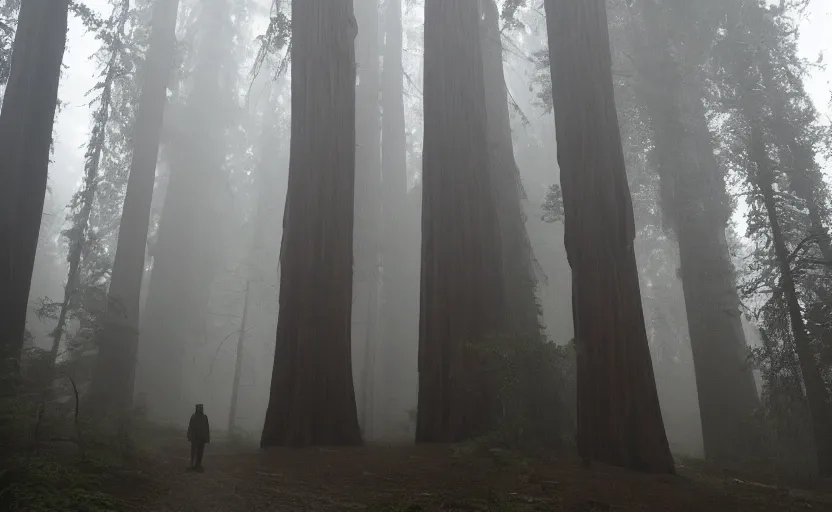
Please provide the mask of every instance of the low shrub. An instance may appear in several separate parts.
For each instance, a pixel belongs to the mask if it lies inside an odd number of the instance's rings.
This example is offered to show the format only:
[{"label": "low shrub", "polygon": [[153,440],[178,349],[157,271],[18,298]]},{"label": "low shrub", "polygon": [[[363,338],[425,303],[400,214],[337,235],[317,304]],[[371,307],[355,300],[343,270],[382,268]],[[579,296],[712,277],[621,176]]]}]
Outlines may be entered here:
[{"label": "low shrub", "polygon": [[538,452],[542,450],[563,450],[573,443],[575,428],[575,363],[574,350],[571,344],[563,346],[537,338],[503,339],[490,340],[475,347],[485,363],[483,369],[485,380],[497,397],[496,409],[494,413],[495,421],[491,432],[482,438],[481,442],[495,447]]}]

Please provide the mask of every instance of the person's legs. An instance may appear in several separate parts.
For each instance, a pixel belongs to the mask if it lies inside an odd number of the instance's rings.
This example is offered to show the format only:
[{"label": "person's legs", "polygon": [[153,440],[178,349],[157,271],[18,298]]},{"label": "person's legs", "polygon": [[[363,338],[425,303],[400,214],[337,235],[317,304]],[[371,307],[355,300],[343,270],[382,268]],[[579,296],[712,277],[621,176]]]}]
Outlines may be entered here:
[{"label": "person's legs", "polygon": [[191,442],[191,455],[190,468],[192,468],[196,467],[197,456],[198,452],[198,443],[195,442]]},{"label": "person's legs", "polygon": [[196,467],[201,469],[202,467],[202,460],[204,451],[205,443],[197,443],[196,462]]}]

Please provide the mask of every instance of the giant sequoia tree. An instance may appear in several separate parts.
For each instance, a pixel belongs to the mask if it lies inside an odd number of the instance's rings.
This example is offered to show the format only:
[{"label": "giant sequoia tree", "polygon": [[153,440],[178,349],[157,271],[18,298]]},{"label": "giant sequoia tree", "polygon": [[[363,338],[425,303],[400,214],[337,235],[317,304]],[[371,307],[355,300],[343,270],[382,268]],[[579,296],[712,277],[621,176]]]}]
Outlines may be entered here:
[{"label": "giant sequoia tree", "polygon": [[118,241],[108,295],[108,312],[107,321],[99,338],[99,351],[94,370],[92,392],[96,403],[102,407],[128,406],[132,401],[134,376],[138,343],[138,327],[141,285],[145,262],[145,249],[149,226],[150,213],[168,81],[173,61],[176,40],[175,32],[179,0],[156,0],[153,9],[150,38],[141,79],[141,93],[133,134],[132,158],[120,225]]},{"label": "giant sequoia tree", "polygon": [[633,244],[635,232],[632,206],[614,100],[608,27],[604,0],[545,0],[554,104],[565,221],[565,245],[573,276],[573,312],[577,350],[578,450],[584,458],[651,472],[673,472],[674,468],[661,415],[645,328]]},{"label": "giant sequoia tree", "polygon": [[422,266],[419,341],[419,391],[416,439],[421,442],[458,441],[480,433],[489,427],[493,397],[480,376],[475,351],[469,350],[468,344],[476,344],[505,330],[505,303],[503,290],[500,241],[489,172],[487,116],[477,0],[425,0],[425,11],[423,200],[422,213]]},{"label": "giant sequoia tree", "polygon": [[29,292],[46,190],[50,151],[61,65],[65,48],[69,0],[24,0],[21,5],[15,37],[9,75],[0,116],[0,228],[0,363],[18,359],[23,345]]},{"label": "giant sequoia tree", "polygon": [[652,157],[660,180],[661,205],[667,226],[678,242],[680,266],[696,378],[705,454],[710,459],[736,460],[753,456],[755,446],[749,422],[759,402],[747,354],[733,269],[724,232],[732,210],[722,174],[714,155],[703,99],[705,89],[702,78],[704,61],[710,53],[710,45],[717,27],[712,10],[719,3],[639,0],[630,32],[637,72],[635,95],[651,124],[653,141]]},{"label": "giant sequoia tree", "polygon": [[280,261],[280,303],[270,398],[261,440],[261,446],[285,445],[359,444],[361,440],[357,417],[351,362],[351,330],[354,196],[355,182],[355,66],[354,39],[357,33],[352,0],[307,0],[292,2],[292,126],[289,178]]}]

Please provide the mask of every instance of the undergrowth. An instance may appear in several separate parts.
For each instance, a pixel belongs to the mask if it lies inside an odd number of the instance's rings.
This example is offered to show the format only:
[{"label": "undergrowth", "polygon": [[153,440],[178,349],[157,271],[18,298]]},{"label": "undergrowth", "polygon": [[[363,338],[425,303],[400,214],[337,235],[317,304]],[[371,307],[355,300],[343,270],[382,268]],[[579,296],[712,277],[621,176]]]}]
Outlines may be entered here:
[{"label": "undergrowth", "polygon": [[124,486],[124,479],[144,451],[146,445],[141,436],[141,418],[123,417],[118,420],[108,417],[89,417],[77,413],[78,404],[71,400],[62,399],[60,393],[52,392],[48,395],[22,388],[16,396],[0,399],[0,510],[11,512],[100,512],[125,510],[124,502],[107,490]]},{"label": "undergrowth", "polygon": [[123,505],[120,500],[100,490],[104,486],[106,478],[106,466],[102,467],[88,462],[83,464],[68,460],[52,454],[40,455],[17,455],[10,460],[9,468],[0,472],[0,509],[12,512],[60,512],[64,511],[93,512],[105,512],[122,510]]},{"label": "undergrowth", "polygon": [[488,433],[473,441],[484,449],[499,448],[538,454],[548,451],[562,452],[570,449],[574,441],[575,423],[575,358],[572,343],[563,346],[537,338],[494,338],[474,348],[485,361],[484,375],[488,386],[496,391],[497,407],[494,415],[495,421]]}]

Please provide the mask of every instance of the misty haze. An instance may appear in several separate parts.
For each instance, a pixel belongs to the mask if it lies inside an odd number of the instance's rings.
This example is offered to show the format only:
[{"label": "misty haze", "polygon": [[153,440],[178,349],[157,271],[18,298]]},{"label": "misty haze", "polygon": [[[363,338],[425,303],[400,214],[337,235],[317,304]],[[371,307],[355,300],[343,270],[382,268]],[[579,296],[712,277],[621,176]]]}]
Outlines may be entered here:
[{"label": "misty haze", "polygon": [[826,68],[832,5],[821,0],[0,0],[0,511],[109,511],[741,511],[832,510],[832,71]]}]

